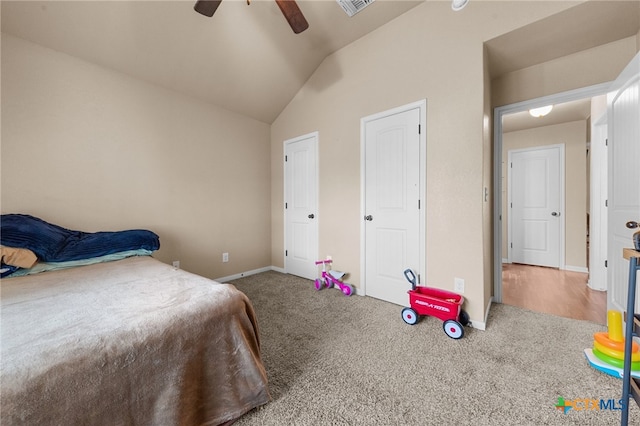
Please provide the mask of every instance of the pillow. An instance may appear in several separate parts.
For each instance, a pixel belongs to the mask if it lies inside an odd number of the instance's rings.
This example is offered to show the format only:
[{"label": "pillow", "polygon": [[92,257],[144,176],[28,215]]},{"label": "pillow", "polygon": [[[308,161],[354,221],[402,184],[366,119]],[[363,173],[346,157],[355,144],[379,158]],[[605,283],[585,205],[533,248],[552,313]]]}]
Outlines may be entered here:
[{"label": "pillow", "polygon": [[21,248],[17,248],[2,246],[0,246],[0,260],[2,264],[23,268],[31,268],[36,264],[38,260],[36,255],[30,250]]}]

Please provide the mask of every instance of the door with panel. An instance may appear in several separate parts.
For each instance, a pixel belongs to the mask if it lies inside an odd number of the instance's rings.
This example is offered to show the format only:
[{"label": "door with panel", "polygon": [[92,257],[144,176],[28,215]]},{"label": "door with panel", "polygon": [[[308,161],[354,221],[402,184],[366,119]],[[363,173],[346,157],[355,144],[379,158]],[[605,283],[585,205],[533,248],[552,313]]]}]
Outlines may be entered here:
[{"label": "door with panel", "polygon": [[313,280],[317,274],[315,263],[318,251],[317,162],[317,153],[318,133],[313,133],[285,141],[284,143],[285,161],[284,165],[285,173],[285,269],[287,273]]},{"label": "door with panel", "polygon": [[517,150],[510,150],[508,154],[509,159],[508,183],[509,207],[509,257],[511,262],[557,268],[561,266],[561,259],[563,208],[562,192],[563,180],[563,145],[556,145]]},{"label": "door with panel", "polygon": [[[633,247],[632,238],[633,233],[639,230],[640,216],[640,54],[637,54],[614,83],[608,98],[608,156],[609,160],[608,217],[608,308],[626,312],[628,287],[629,261],[622,258],[623,248]],[[635,312],[640,311],[636,297]]]},{"label": "door with panel", "polygon": [[366,295],[405,306],[408,302],[407,290],[411,287],[402,273],[407,267],[419,273],[420,263],[420,113],[419,107],[385,116],[366,122],[364,150],[365,202],[365,269]]}]

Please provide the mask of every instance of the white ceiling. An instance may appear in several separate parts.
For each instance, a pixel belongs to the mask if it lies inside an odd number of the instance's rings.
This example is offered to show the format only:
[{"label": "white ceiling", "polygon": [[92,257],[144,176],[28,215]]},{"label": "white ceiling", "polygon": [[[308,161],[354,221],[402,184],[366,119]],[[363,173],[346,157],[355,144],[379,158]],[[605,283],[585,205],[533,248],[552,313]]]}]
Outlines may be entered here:
[{"label": "white ceiling", "polygon": [[298,0],[298,5],[309,23],[309,29],[298,35],[294,34],[274,0],[252,0],[249,6],[245,0],[224,0],[211,19],[193,11],[195,0],[173,1],[2,1],[2,31],[103,66],[204,100],[267,123],[272,122],[327,56],[424,1],[377,0],[350,19],[335,0],[317,1]]},{"label": "white ceiling", "polygon": [[[197,98],[267,123],[273,121],[327,56],[425,1],[449,1],[445,0],[377,0],[350,19],[334,0],[298,0],[298,4],[310,25],[309,29],[298,35],[293,33],[273,0],[252,0],[249,6],[245,0],[224,0],[212,18],[205,17],[192,10],[196,0],[132,1],[1,1],[1,31]],[[490,72],[495,76],[636,34],[640,25],[640,0],[626,1],[588,1],[561,13],[487,42]]]},{"label": "white ceiling", "polygon": [[[489,60],[489,71],[493,77],[572,54],[601,45],[635,35],[640,28],[640,0],[625,1],[589,1],[491,40],[486,43]],[[534,118],[527,111],[503,116],[503,132],[514,131],[574,121],[585,120],[590,116],[591,98],[555,105],[551,113],[544,117]]]}]

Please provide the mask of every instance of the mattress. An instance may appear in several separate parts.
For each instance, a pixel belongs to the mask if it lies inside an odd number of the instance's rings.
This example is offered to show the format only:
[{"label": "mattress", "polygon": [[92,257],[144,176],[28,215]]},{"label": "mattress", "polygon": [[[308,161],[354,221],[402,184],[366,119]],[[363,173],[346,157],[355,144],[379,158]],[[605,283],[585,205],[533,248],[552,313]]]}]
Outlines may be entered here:
[{"label": "mattress", "polygon": [[0,284],[0,385],[0,418],[3,425],[22,424],[70,424],[113,425],[117,424],[216,425],[235,419],[248,411],[269,401],[266,373],[261,360],[258,326],[253,308],[247,297],[230,284],[221,284],[167,265],[149,256],[143,256],[20,277],[1,279]]}]

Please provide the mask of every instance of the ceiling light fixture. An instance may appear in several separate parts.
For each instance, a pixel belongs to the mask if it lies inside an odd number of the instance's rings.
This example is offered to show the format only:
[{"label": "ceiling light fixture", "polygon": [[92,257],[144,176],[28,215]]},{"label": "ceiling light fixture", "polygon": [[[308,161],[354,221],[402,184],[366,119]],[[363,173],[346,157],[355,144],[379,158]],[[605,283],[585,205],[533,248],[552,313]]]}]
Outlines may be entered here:
[{"label": "ceiling light fixture", "polygon": [[545,116],[550,113],[553,107],[553,105],[549,105],[543,107],[531,109],[529,111],[530,115],[534,117],[541,117]]},{"label": "ceiling light fixture", "polygon": [[468,4],[469,0],[452,0],[452,2],[451,6],[454,11],[458,11],[462,9]]}]

